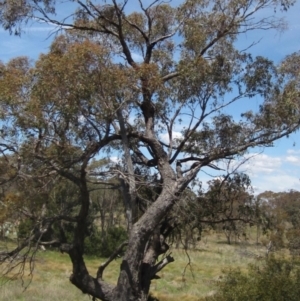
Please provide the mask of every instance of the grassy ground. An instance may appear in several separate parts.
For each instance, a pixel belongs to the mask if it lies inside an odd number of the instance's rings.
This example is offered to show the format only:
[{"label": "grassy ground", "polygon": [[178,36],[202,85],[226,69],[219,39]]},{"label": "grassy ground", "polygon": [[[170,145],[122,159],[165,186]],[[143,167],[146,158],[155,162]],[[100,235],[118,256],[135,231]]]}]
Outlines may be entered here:
[{"label": "grassy ground", "polygon": [[[158,275],[162,278],[153,282],[151,289],[153,295],[161,301],[198,301],[206,295],[212,294],[216,283],[222,276],[222,270],[237,267],[245,268],[251,262],[259,260],[260,256],[264,254],[264,247],[257,247],[254,243],[248,242],[244,242],[237,244],[227,245],[223,238],[215,234],[210,234],[204,238],[204,242],[200,242],[197,250],[185,252],[184,250],[173,250],[172,254],[176,261],[168,266]],[[38,253],[32,284],[24,291],[19,280],[12,281],[0,286],[0,301],[20,300],[25,301],[63,301],[67,300],[78,301],[91,300],[88,296],[84,295],[70,283],[68,279],[71,273],[71,265],[68,256],[57,252],[46,251]],[[104,271],[104,279],[112,283],[116,282],[119,269],[120,260],[116,260]],[[95,274],[98,267],[102,260],[98,259],[87,258],[86,263],[91,273]]]},{"label": "grassy ground", "polygon": [[[244,243],[229,245],[215,235],[211,235],[206,238],[206,243],[200,243],[198,249],[194,251],[188,251],[188,253],[182,250],[174,251],[175,262],[167,266],[160,274],[161,279],[153,281],[152,289],[153,295],[162,301],[180,300],[185,301],[195,301],[199,300],[203,297],[212,294],[217,281],[221,279],[223,270],[239,267],[245,270],[249,263],[259,260],[264,253],[264,247],[258,247],[254,244]],[[192,264],[188,265],[190,258]]]}]

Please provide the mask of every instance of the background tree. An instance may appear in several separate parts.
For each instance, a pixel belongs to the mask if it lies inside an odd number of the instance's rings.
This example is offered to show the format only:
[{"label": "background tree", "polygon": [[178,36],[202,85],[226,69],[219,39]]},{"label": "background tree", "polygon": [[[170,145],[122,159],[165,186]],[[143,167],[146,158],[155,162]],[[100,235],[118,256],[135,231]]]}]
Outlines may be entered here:
[{"label": "background tree", "polygon": [[201,239],[201,233],[203,229],[212,228],[224,233],[228,244],[230,244],[233,237],[237,239],[245,235],[245,229],[247,225],[255,223],[255,215],[254,198],[252,194],[252,189],[249,177],[245,174],[234,171],[225,176],[219,177],[208,182],[208,186],[207,191],[200,190],[196,193],[190,190],[186,191],[185,195],[182,196],[180,201],[174,207],[172,214],[176,225],[176,229],[172,236],[177,241],[176,245],[179,246],[181,242],[187,250],[189,244],[195,246],[197,241]]},{"label": "background tree", "polygon": [[240,236],[245,236],[245,228],[247,224],[254,223],[253,195],[251,195],[252,189],[250,179],[246,174],[240,173],[233,173],[235,174],[225,176],[223,179],[216,179],[209,182],[209,190],[207,193],[207,200],[202,202],[204,206],[206,213],[208,213],[211,207],[215,206],[208,217],[211,221],[211,223],[221,223],[222,230],[226,237],[228,245],[231,243],[232,235],[236,239],[240,239]]},{"label": "background tree", "polygon": [[258,198],[265,201],[261,209],[262,215],[265,219],[265,228],[270,240],[266,244],[270,251],[286,247],[288,247],[292,255],[299,255],[300,246],[298,237],[300,226],[299,220],[300,198],[300,192],[292,190],[285,192],[280,192],[276,193],[271,191],[267,191],[259,195]]},{"label": "background tree", "polygon": [[[254,58],[244,50],[238,49],[236,41],[246,31],[281,27],[282,22],[272,17],[260,17],[259,11],[270,7],[287,9],[295,1],[289,0],[238,0],[219,1],[187,0],[176,6],[155,0],[149,4],[137,0],[138,10],[130,11],[129,2],[105,1],[70,1],[76,8],[73,18],[58,20],[55,15],[61,1],[37,1],[25,0],[19,4],[12,0],[0,2],[0,22],[5,29],[19,34],[23,25],[30,20],[37,20],[67,28],[63,35],[55,39],[48,54],[42,55],[33,66],[27,58],[17,58],[1,66],[0,89],[2,127],[0,147],[3,155],[13,154],[21,159],[26,170],[16,173],[33,179],[65,178],[77,187],[77,210],[66,215],[56,214],[42,216],[39,228],[19,247],[1,255],[3,261],[29,247],[32,241],[38,242],[54,223],[67,222],[74,224],[72,241],[57,241],[61,251],[69,254],[73,268],[70,281],[83,292],[102,300],[147,300],[151,281],[155,275],[174,259],[166,253],[168,249],[166,240],[174,227],[166,218],[183,193],[204,167],[218,169],[219,160],[231,160],[235,156],[242,156],[249,148],[257,146],[271,146],[272,142],[299,129],[299,73],[295,71],[294,62],[298,62],[299,54],[294,54],[276,67],[267,58],[259,57]],[[92,276],[87,269],[83,257],[90,215],[89,164],[95,156],[105,157],[108,151],[122,154],[123,166],[108,167],[105,173],[105,186],[113,178],[117,178],[122,189],[129,235],[127,248],[121,263],[119,277],[116,285],[107,284],[103,278],[103,270],[125,245],[121,245],[98,270],[97,275]],[[240,118],[230,115],[232,104],[255,96],[263,97],[258,111],[245,111]],[[157,188],[154,199],[147,203],[143,214],[138,210],[140,186]],[[174,139],[173,130],[181,124],[182,138]],[[103,186],[103,180],[94,176],[94,181]],[[162,134],[168,134],[168,142],[162,141]]]}]

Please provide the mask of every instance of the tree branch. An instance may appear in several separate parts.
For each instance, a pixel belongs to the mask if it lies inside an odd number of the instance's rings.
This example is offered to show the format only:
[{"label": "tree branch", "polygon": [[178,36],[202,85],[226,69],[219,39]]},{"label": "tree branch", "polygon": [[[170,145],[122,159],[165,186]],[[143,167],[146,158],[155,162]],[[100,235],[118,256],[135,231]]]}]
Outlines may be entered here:
[{"label": "tree branch", "polygon": [[170,254],[165,257],[165,258],[160,261],[154,266],[152,267],[151,272],[151,279],[153,279],[157,278],[156,275],[159,271],[160,271],[166,266],[172,262],[176,261],[175,260],[171,255],[171,252]]},{"label": "tree branch", "polygon": [[103,273],[106,267],[121,253],[124,247],[128,245],[128,244],[127,240],[126,242],[122,243],[110,256],[106,261],[99,266],[97,273],[97,279],[103,279]]}]

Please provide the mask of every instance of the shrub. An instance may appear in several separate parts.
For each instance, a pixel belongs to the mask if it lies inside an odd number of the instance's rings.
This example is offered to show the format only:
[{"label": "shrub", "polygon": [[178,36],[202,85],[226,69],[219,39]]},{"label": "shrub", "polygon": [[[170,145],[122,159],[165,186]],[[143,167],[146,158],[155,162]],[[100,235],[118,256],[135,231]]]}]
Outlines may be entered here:
[{"label": "shrub", "polygon": [[33,222],[29,219],[25,219],[19,223],[18,230],[18,238],[20,239],[24,239],[29,236],[31,229],[32,231],[33,226]]},{"label": "shrub", "polygon": [[288,248],[292,256],[300,256],[300,229],[298,228],[293,228],[288,230],[286,235],[288,242]]},{"label": "shrub", "polygon": [[85,254],[94,256],[105,257],[109,257],[116,248],[127,239],[127,232],[123,228],[119,227],[108,228],[107,232],[102,234],[100,231],[94,230],[85,240]]},{"label": "shrub", "polygon": [[230,270],[225,273],[224,280],[219,283],[216,294],[211,297],[206,298],[207,301],[275,301],[299,301],[300,291],[300,268],[289,261],[278,259],[271,257],[265,263],[254,265],[250,265],[248,269],[248,273],[243,273],[238,269]]},{"label": "shrub", "polygon": [[[104,234],[92,225],[87,232],[87,236],[88,235],[85,239],[85,254],[88,255],[102,257],[109,257],[116,248],[125,241],[127,240],[127,233],[122,227],[117,227],[109,228]],[[18,229],[18,238],[23,239],[27,238],[30,234],[31,231],[34,231],[34,222],[29,219],[27,219],[20,222]],[[64,226],[65,235],[68,241],[72,241],[73,237],[74,226],[70,223],[66,223]],[[54,236],[59,236],[59,231],[57,228],[51,229],[43,235],[43,241],[52,240]]]}]

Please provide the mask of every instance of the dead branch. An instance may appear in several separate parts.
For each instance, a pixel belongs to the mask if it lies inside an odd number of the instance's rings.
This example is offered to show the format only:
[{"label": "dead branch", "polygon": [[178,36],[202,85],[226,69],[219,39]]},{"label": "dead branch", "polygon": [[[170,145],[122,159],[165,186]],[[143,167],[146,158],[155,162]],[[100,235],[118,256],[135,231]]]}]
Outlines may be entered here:
[{"label": "dead branch", "polygon": [[127,240],[126,242],[123,242],[110,256],[106,261],[99,266],[97,273],[97,279],[99,280],[103,280],[103,273],[105,268],[121,253],[124,247],[128,245],[128,244]]}]

